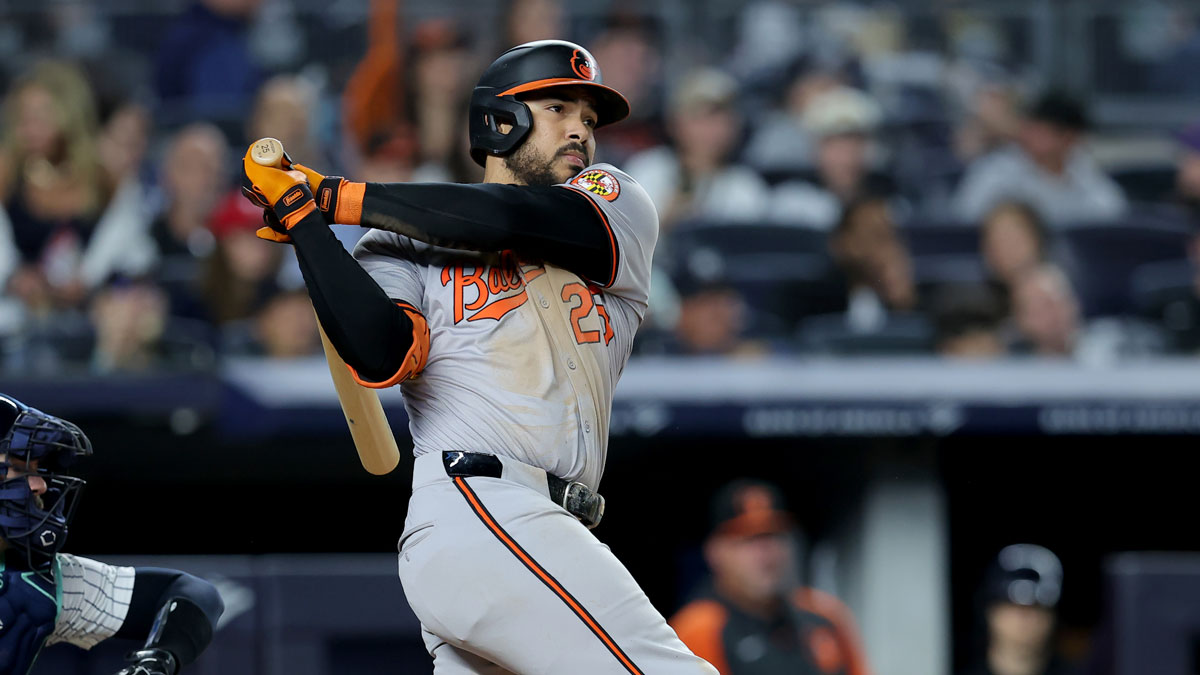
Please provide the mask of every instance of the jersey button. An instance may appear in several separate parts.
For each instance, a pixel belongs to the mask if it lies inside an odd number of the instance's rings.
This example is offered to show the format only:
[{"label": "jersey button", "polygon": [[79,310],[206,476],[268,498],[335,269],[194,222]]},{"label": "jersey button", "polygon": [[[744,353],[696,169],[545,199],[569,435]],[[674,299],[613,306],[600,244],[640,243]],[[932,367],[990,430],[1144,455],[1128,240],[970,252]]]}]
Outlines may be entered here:
[{"label": "jersey button", "polygon": [[540,303],[541,307],[545,309],[549,307],[549,302],[543,297],[540,298]]},{"label": "jersey button", "polygon": [[585,421],[583,425],[585,433],[590,433],[590,422],[586,421]]},{"label": "jersey button", "polygon": [[572,370],[576,370],[576,363],[572,360],[574,359],[568,359],[567,364],[568,368]]}]

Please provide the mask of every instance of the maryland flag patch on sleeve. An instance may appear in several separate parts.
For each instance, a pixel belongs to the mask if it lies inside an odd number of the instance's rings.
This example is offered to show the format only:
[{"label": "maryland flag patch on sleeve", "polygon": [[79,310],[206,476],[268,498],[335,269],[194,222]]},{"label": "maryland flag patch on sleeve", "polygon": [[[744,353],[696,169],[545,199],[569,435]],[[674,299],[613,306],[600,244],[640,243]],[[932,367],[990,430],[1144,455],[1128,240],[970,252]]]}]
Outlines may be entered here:
[{"label": "maryland flag patch on sleeve", "polygon": [[569,183],[571,185],[603,198],[608,201],[614,201],[620,194],[620,184],[614,175],[607,171],[598,169],[590,169],[580,174]]}]

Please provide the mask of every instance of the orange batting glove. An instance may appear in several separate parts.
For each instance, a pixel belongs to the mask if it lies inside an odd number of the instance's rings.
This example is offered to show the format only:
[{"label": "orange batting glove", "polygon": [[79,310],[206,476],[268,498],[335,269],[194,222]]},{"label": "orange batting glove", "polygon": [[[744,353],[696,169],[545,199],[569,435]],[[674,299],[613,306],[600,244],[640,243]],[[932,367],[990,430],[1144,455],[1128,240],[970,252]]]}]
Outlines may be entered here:
[{"label": "orange batting glove", "polygon": [[262,238],[280,242],[291,241],[286,232],[307,216],[317,210],[306,176],[301,172],[293,169],[289,158],[285,157],[282,165],[288,168],[278,168],[259,165],[252,158],[249,149],[243,159],[242,192],[248,199],[265,210],[264,218],[268,225],[255,233]]},{"label": "orange batting glove", "polygon": [[360,225],[362,206],[365,184],[348,181],[341,176],[325,176],[306,166],[297,163],[290,166],[305,175],[314,192],[317,206],[329,224]]}]

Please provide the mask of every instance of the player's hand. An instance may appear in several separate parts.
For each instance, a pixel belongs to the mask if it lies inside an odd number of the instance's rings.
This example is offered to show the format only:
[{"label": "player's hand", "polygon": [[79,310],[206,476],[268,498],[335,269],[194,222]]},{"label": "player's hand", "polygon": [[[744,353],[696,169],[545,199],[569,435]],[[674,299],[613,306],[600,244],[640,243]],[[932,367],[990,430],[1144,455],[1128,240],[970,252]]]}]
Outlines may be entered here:
[{"label": "player's hand", "polygon": [[317,206],[328,224],[338,224],[355,225],[360,224],[362,196],[366,184],[350,182],[339,176],[325,176],[302,164],[294,163],[290,167],[305,174],[315,196]]},{"label": "player's hand", "polygon": [[292,239],[288,233],[286,228],[271,209],[264,209],[263,214],[264,226],[257,229],[255,233],[259,238],[278,243],[291,243]]},{"label": "player's hand", "polygon": [[244,196],[257,205],[272,212],[285,232],[298,223],[306,216],[317,210],[305,174],[290,167],[290,162],[285,162],[286,169],[264,166],[254,162],[249,149],[243,159],[243,172],[242,189]]},{"label": "player's hand", "polygon": [[129,653],[126,658],[131,664],[117,673],[117,675],[175,675],[178,670],[177,664],[173,655],[165,650],[157,649],[144,649]]}]

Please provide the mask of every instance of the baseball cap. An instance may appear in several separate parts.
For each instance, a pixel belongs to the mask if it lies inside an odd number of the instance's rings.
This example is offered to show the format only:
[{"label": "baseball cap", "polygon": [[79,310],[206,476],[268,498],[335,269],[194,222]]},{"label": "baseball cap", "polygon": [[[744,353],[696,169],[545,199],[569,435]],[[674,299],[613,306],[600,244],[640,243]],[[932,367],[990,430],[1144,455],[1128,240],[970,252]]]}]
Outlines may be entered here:
[{"label": "baseball cap", "polygon": [[875,130],[882,120],[882,112],[879,106],[870,96],[859,90],[848,87],[840,87],[820,95],[810,103],[803,116],[803,126],[817,137],[823,137],[846,134],[866,134]]},{"label": "baseball cap", "polygon": [[1061,127],[1077,131],[1086,131],[1091,125],[1085,106],[1080,99],[1064,91],[1053,90],[1045,93],[1030,106],[1027,112],[1029,118]]},{"label": "baseball cap", "polygon": [[1063,572],[1060,560],[1052,551],[1041,546],[1023,543],[1010,545],[1002,549],[989,569],[984,582],[983,595],[986,602],[1004,602],[1025,606],[1052,608],[1058,604],[1061,594]]},{"label": "baseball cap", "polygon": [[732,105],[738,90],[737,82],[729,75],[717,69],[705,67],[693,70],[685,76],[671,97],[671,106],[673,110],[685,113],[701,108],[726,107]]},{"label": "baseball cap", "polygon": [[720,489],[713,498],[711,513],[711,535],[747,537],[765,534],[778,534],[790,531],[794,528],[794,520],[785,508],[782,496],[777,487],[762,481],[742,479],[730,483]]}]

